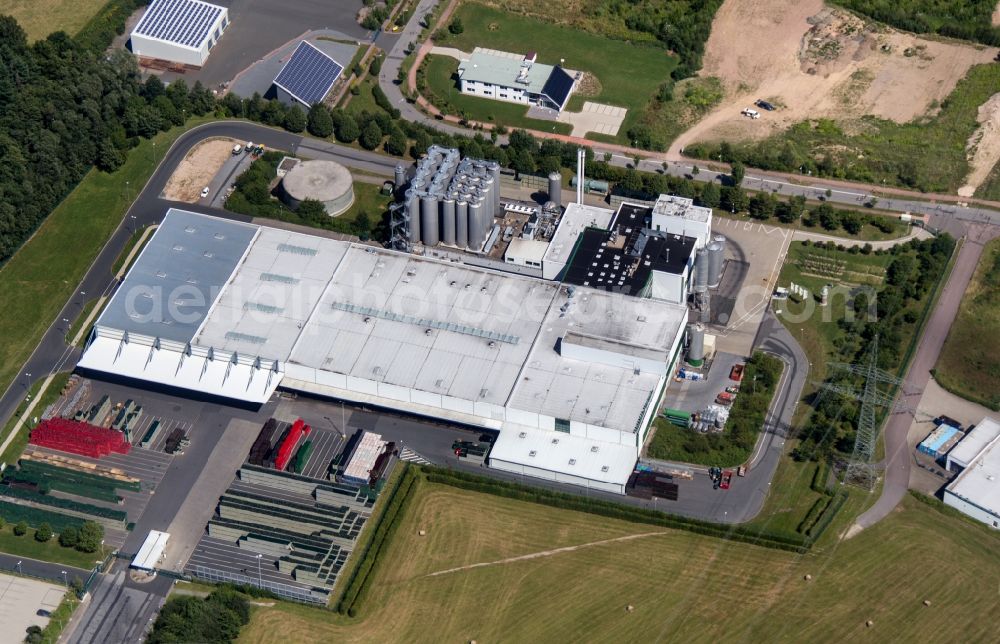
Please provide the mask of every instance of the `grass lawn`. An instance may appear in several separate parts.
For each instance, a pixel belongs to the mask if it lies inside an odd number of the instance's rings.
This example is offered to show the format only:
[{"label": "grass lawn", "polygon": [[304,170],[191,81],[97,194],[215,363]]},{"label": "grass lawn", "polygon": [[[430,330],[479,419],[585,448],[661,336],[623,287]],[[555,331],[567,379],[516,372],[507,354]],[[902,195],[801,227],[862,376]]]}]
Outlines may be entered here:
[{"label": "grass lawn", "polygon": [[124,188],[126,180],[132,186],[143,186],[171,143],[190,127],[213,119],[207,117],[203,119],[192,119],[187,126],[170,130],[140,144],[129,152],[125,164],[116,172],[107,174],[92,169],[77,187],[47,218],[34,235],[0,270],[0,301],[4,302],[4,315],[0,316],[0,391],[4,390],[13,379],[112,233],[118,225],[129,203]]},{"label": "grass lawn", "polygon": [[[963,183],[969,167],[966,151],[967,140],[979,126],[977,118],[979,107],[991,97],[1000,85],[1000,64],[973,66],[935,113],[903,124],[870,116],[853,123],[840,123],[830,120],[804,121],[783,132],[759,141],[734,145],[735,156],[744,160],[750,167],[798,172],[803,163],[813,166],[816,176],[830,176],[875,184],[895,185],[930,192],[955,192]],[[685,153],[704,158],[718,158],[717,144],[686,146]]]},{"label": "grass lawn", "polygon": [[[0,462],[10,465],[16,463],[28,442],[30,429],[34,427],[33,419],[29,418],[19,431],[17,436],[0,456]],[[63,372],[56,375],[34,410],[33,417],[40,417],[47,406],[53,403],[58,399],[70,376],[71,372]],[[44,377],[36,379],[26,396],[22,398],[14,415],[7,420],[0,435],[0,441],[6,440],[6,438],[29,403],[28,397],[34,401],[44,381]]]},{"label": "grass lawn", "polygon": [[108,0],[0,0],[0,14],[12,15],[25,31],[29,42],[44,38],[54,31],[62,30],[71,35],[76,34],[97,12]]},{"label": "grass lawn", "polygon": [[[473,2],[464,2],[453,14],[462,21],[465,31],[437,44],[461,49],[469,54],[477,46],[522,53],[532,50],[537,52],[539,63],[558,64],[563,58],[565,67],[572,70],[589,72],[597,78],[601,87],[594,95],[585,97],[576,94],[570,100],[568,109],[578,111],[585,100],[626,107],[629,111],[617,137],[617,142],[628,143],[625,134],[633,124],[640,122],[642,114],[676,65],[676,59],[660,46],[612,39],[577,29],[503,11]],[[566,12],[579,12],[579,8],[567,8]]]},{"label": "grass lawn", "polygon": [[5,525],[0,531],[0,552],[11,555],[64,564],[85,569],[91,569],[99,560],[103,559],[103,553],[84,553],[71,548],[65,548],[59,545],[58,539],[54,537],[46,543],[37,542],[34,537],[35,531],[30,527],[25,535],[17,536],[13,534],[13,525]]},{"label": "grass lawn", "polygon": [[983,404],[995,410],[1000,409],[1000,342],[996,341],[1000,334],[1000,239],[988,243],[963,298],[959,312],[951,328],[935,368],[935,378],[945,388],[963,397]]},{"label": "grass lawn", "polygon": [[[997,570],[999,536],[907,497],[898,512],[849,541],[801,555],[645,525],[640,525],[425,483],[408,509],[386,555],[391,565],[381,566],[362,619],[352,620],[323,610],[282,602],[253,608],[251,622],[238,638],[242,643],[359,641],[711,641],[733,638],[749,641],[846,641],[864,636],[897,641],[920,638],[946,624],[955,641],[995,641],[999,626],[984,617],[995,604],[995,596],[953,570]],[[429,577],[429,573],[569,546],[577,546],[628,535],[648,536]],[[874,621],[874,632],[864,626],[866,618]],[[924,598],[933,602],[931,609],[921,605]]]},{"label": "grass lawn", "polygon": [[[870,223],[865,223],[859,235],[852,235],[842,228],[832,231],[827,230],[819,226],[806,226],[801,219],[791,223],[783,223],[774,218],[760,222],[748,216],[742,215],[734,215],[728,211],[713,208],[713,217],[753,223],[761,223],[765,225],[784,228],[849,240],[872,241],[885,241],[903,238],[911,232],[911,225],[901,223],[897,224],[892,232],[886,233]],[[873,216],[871,212],[854,211],[865,216]],[[892,215],[886,215],[890,221],[897,219]],[[818,202],[810,202],[806,205],[818,206]]]},{"label": "grass lawn", "polygon": [[573,128],[568,124],[526,117],[529,106],[462,94],[457,87],[457,75],[458,61],[451,57],[431,55],[427,57],[425,67],[425,77],[427,92],[425,96],[446,113],[460,115],[471,120],[502,124],[516,128],[525,128],[564,134],[569,134]]}]

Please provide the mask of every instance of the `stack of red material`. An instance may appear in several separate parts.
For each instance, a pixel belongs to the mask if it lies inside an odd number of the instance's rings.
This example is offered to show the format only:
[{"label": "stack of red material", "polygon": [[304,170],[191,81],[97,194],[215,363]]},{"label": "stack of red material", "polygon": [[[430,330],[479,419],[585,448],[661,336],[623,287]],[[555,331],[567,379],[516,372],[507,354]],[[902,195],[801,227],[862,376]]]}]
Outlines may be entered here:
[{"label": "stack of red material", "polygon": [[301,417],[293,424],[279,448],[275,460],[275,468],[281,471],[285,470],[294,452],[296,445],[301,437],[306,436],[311,432],[311,427],[305,424]]},{"label": "stack of red material", "polygon": [[121,432],[76,421],[60,418],[52,418],[41,423],[31,432],[30,439],[31,444],[99,459],[113,452],[127,454],[132,447]]}]

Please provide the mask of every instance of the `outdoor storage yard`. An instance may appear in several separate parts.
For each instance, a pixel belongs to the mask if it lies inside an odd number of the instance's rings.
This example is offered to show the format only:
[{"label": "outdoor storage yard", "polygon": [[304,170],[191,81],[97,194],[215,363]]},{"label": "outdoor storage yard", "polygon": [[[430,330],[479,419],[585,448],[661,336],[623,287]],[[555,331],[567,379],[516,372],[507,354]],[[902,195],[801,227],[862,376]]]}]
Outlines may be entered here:
[{"label": "outdoor storage yard", "polygon": [[[241,642],[260,643],[282,640],[304,642],[371,640],[440,641],[531,641],[714,640],[718,639],[840,641],[864,637],[882,641],[926,638],[931,632],[953,641],[995,641],[997,624],[982,617],[996,599],[955,570],[997,570],[996,535],[909,498],[890,518],[849,541],[838,543],[832,532],[820,551],[805,556],[684,532],[631,523],[422,482],[400,522],[357,621],[331,618],[328,612],[285,603],[254,608],[250,625],[241,633]],[[931,556],[936,566],[922,565]]]}]

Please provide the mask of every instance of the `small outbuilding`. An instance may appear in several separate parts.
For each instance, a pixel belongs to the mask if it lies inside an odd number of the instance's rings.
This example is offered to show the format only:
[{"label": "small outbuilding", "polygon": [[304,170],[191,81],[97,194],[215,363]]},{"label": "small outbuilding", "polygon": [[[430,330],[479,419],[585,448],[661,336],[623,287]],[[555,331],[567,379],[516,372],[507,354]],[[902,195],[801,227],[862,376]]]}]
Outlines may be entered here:
[{"label": "small outbuilding", "polygon": [[354,202],[353,181],[350,172],[339,163],[323,160],[310,160],[301,162],[289,170],[282,180],[282,196],[285,202],[293,208],[297,208],[302,201],[310,199],[322,202],[326,211],[330,216],[337,216],[349,209]]}]

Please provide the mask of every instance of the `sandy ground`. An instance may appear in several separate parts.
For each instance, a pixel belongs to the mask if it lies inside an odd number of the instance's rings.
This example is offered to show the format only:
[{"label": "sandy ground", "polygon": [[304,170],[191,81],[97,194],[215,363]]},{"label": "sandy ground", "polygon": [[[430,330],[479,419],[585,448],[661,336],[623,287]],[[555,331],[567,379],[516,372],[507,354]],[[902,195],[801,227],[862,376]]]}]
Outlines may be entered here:
[{"label": "sandy ground", "polygon": [[973,196],[976,190],[986,179],[992,169],[1000,159],[1000,93],[996,93],[978,109],[978,121],[981,125],[970,138],[967,147],[971,169],[970,174],[966,177],[965,184],[958,191],[958,196],[969,197]]},{"label": "sandy ground", "polygon": [[166,200],[194,203],[200,199],[202,189],[209,183],[232,153],[233,146],[240,142],[227,138],[212,138],[202,142],[192,149],[178,166],[168,181],[162,195]]},{"label": "sandy ground", "polygon": [[[922,39],[879,26],[867,24],[855,16],[826,7],[822,0],[726,0],[715,18],[700,75],[721,77],[728,95],[724,102],[676,140],[670,150],[675,157],[685,145],[695,141],[725,138],[732,140],[762,138],[808,118],[833,117],[843,122],[868,113],[905,123],[927,112],[934,102],[943,100],[971,65],[992,61],[997,49]],[[740,115],[740,110],[751,105],[755,99],[767,99],[780,108],[774,112],[762,111],[761,118],[754,121]]]}]

